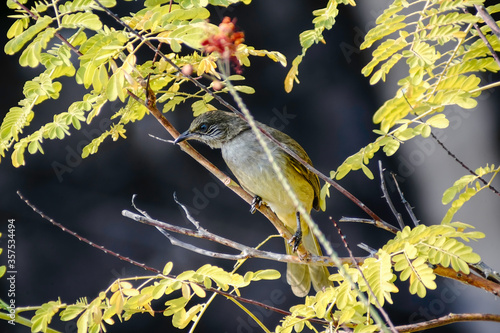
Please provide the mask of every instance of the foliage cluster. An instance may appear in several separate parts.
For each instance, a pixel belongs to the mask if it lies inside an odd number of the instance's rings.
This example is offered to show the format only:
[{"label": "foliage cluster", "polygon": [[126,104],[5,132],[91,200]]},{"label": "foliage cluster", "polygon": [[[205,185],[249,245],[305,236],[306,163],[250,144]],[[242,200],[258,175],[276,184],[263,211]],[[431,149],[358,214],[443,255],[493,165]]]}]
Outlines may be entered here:
[{"label": "foliage cluster", "polygon": [[[75,0],[53,5],[49,2],[39,1],[30,9],[31,15],[12,1],[8,2],[10,8],[16,9],[19,13],[8,32],[9,41],[4,49],[7,54],[14,54],[22,50],[19,65],[33,67],[43,66],[44,70],[35,78],[26,82],[23,90],[25,97],[16,107],[12,107],[4,119],[0,128],[0,157],[4,157],[7,150],[12,149],[12,164],[17,167],[25,164],[25,152],[27,148],[30,154],[43,153],[42,143],[44,139],[61,139],[70,134],[71,127],[79,131],[82,122],[89,124],[97,117],[106,103],[119,99],[124,105],[111,118],[113,122],[109,129],[83,148],[82,157],[96,153],[101,143],[109,137],[115,141],[126,136],[126,125],[142,119],[149,110],[136,99],[146,100],[146,85],[158,96],[156,102],[163,105],[163,112],[173,111],[178,104],[190,102],[195,115],[216,108],[210,103],[214,97],[205,91],[189,92],[186,86],[187,79],[164,58],[138,62],[137,54],[146,44],[137,35],[126,29],[119,30],[103,24],[98,14],[103,9],[92,0]],[[208,34],[218,30],[217,26],[206,21],[211,13],[204,7],[208,5],[225,6],[241,1],[180,1],[178,5],[165,1],[144,1],[145,8],[122,20],[149,42],[169,45],[170,51],[164,55],[180,68],[189,65],[197,76],[208,75],[219,78],[217,71],[218,53],[204,54],[200,52],[201,42]],[[22,137],[23,130],[29,126],[35,115],[35,107],[48,99],[57,99],[63,85],[57,80],[63,76],[74,77],[77,83],[89,90],[80,101],[76,101],[65,111],[54,115],[53,121]],[[241,43],[235,55],[244,66],[250,66],[250,56],[265,56],[286,66],[285,57],[278,52],[259,50]],[[243,85],[235,87],[239,93],[254,93],[253,88]],[[54,42],[63,33],[72,34],[63,42]],[[214,94],[227,93],[227,87],[216,91],[212,84],[210,88]],[[103,6],[112,7],[117,4],[114,0],[100,2]],[[241,75],[230,77],[234,81],[243,80]],[[55,9],[56,14],[51,16],[47,13]],[[77,62],[76,69],[74,63],[75,56]],[[188,48],[196,50],[189,53]]]},{"label": "foliage cluster", "polygon": [[[90,302],[85,297],[74,304],[66,305],[59,300],[46,303],[39,308],[32,320],[33,321],[32,332],[46,331],[53,317],[60,311],[60,319],[65,322],[77,318],[78,332],[100,332],[106,330],[106,325],[113,325],[116,317],[120,322],[129,320],[132,315],[139,313],[148,313],[154,317],[155,312],[152,303],[165,295],[170,295],[170,299],[165,304],[164,316],[171,317],[173,326],[181,329],[186,327],[191,321],[195,321],[199,315],[203,313],[208,303],[199,303],[191,306],[187,309],[188,304],[195,299],[204,299],[207,295],[206,290],[211,289],[214,284],[221,290],[226,291],[231,288],[230,294],[240,295],[239,289],[248,286],[251,282],[276,279],[280,277],[280,273],[274,270],[266,270],[254,272],[247,272],[244,276],[234,273],[227,272],[217,267],[206,264],[195,271],[186,271],[175,277],[169,276],[173,266],[173,262],[168,262],[165,266],[161,275],[117,280]],[[144,280],[137,288],[129,281]]]},{"label": "foliage cluster", "polygon": [[284,319],[275,332],[301,332],[305,326],[313,329],[307,319],[316,318],[325,319],[329,325],[339,329],[343,325],[353,328],[355,332],[373,332],[381,329],[374,324],[367,306],[359,300],[359,292],[366,293],[371,303],[383,306],[386,301],[392,304],[391,293],[396,293],[400,291],[394,283],[397,278],[394,272],[399,272],[399,280],[404,281],[409,280],[409,290],[411,294],[416,294],[424,299],[428,289],[432,290],[437,288],[435,281],[436,276],[429,264],[447,267],[452,267],[455,271],[469,274],[469,264],[479,263],[480,256],[472,252],[472,248],[463,244],[457,238],[466,241],[483,238],[484,234],[477,232],[464,232],[464,230],[473,226],[458,222],[445,225],[435,225],[427,227],[422,225],[412,229],[406,227],[378,251],[375,256],[365,260],[359,270],[345,265],[345,270],[359,287],[353,289],[343,273],[334,274],[329,277],[335,284],[333,288],[318,292],[315,296],[306,297],[304,304],[296,305],[290,309],[291,314]]},{"label": "foliage cluster", "polygon": [[[446,106],[457,106],[467,109],[473,109],[477,104],[476,99],[482,91],[499,84],[495,83],[480,87],[481,78],[477,73],[486,71],[497,72],[500,68],[476,30],[474,24],[484,23],[480,16],[471,14],[462,10],[474,5],[482,5],[484,1],[479,0],[451,1],[414,1],[396,0],[376,19],[376,27],[369,31],[361,45],[361,49],[372,47],[375,43],[379,43],[372,54],[372,60],[363,68],[362,73],[366,76],[371,76],[370,84],[385,80],[390,71],[398,64],[409,74],[398,81],[399,88],[394,97],[388,100],[374,113],[373,120],[375,124],[380,124],[380,128],[374,131],[379,137],[350,157],[332,173],[339,180],[351,171],[361,169],[370,179],[374,176],[367,166],[376,153],[381,149],[388,156],[395,154],[402,143],[418,136],[425,138],[429,137],[433,128],[447,128],[450,123],[443,112]],[[480,30],[496,52],[500,50],[500,43],[488,25],[482,25]],[[492,15],[500,11],[500,5],[496,4],[485,9]]]}]

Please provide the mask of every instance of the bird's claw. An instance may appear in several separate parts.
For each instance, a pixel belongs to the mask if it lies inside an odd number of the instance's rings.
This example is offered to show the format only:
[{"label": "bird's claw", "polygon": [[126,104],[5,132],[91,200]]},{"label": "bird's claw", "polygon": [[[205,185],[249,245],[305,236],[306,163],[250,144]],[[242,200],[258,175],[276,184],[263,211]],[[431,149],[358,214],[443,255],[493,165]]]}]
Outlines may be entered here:
[{"label": "bird's claw", "polygon": [[257,209],[260,208],[260,207],[262,203],[262,199],[258,196],[254,196],[254,197],[251,204],[250,213],[253,214],[254,214]]},{"label": "bird's claw", "polygon": [[301,230],[297,230],[290,240],[288,242],[292,247],[293,248],[293,252],[296,252],[301,242],[302,238],[302,232]]}]

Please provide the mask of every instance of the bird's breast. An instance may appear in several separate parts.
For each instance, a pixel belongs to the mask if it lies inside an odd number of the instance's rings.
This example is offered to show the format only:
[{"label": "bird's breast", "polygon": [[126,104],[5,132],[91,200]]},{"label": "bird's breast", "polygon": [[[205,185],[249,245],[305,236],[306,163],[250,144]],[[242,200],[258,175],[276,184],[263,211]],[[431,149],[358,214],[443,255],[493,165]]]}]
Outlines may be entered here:
[{"label": "bird's breast", "polygon": [[[247,131],[227,142],[221,147],[223,157],[226,163],[244,189],[251,194],[258,196],[278,214],[294,214],[295,210],[293,203],[281,183],[277,177],[269,160],[263,149],[251,131]],[[311,209],[314,192],[312,187],[303,176],[298,173],[287,161],[289,160],[288,155],[267,138],[266,140],[267,144],[276,163],[280,168],[292,187],[293,190],[309,211]]]}]

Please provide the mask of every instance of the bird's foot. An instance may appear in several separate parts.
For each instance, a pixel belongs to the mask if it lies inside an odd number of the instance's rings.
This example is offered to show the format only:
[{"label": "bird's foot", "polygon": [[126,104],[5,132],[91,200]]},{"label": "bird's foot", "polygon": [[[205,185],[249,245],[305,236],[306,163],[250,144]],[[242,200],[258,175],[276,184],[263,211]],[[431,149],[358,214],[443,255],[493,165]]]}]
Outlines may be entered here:
[{"label": "bird's foot", "polygon": [[293,252],[296,252],[301,242],[302,238],[302,232],[299,228],[288,242],[292,247],[293,248]]},{"label": "bird's foot", "polygon": [[260,208],[260,207],[262,203],[262,199],[258,196],[254,196],[253,200],[251,204],[250,214],[254,214],[257,209]]}]

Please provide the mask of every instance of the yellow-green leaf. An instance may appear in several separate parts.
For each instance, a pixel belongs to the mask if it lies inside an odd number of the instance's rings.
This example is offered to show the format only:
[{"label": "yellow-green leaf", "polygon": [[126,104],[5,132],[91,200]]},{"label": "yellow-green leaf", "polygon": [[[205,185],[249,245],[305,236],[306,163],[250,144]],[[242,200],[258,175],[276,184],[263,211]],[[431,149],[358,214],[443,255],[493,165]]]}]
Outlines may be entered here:
[{"label": "yellow-green leaf", "polygon": [[172,262],[168,262],[164,267],[162,273],[164,275],[168,275],[171,271],[173,267],[173,263]]},{"label": "yellow-green leaf", "polygon": [[73,14],[69,14],[62,17],[61,26],[67,28],[84,28],[97,31],[103,27],[98,15],[88,12],[80,12]]},{"label": "yellow-green leaf", "polygon": [[433,127],[438,128],[447,128],[449,125],[449,121],[444,114],[437,114],[426,121],[427,124]]}]

